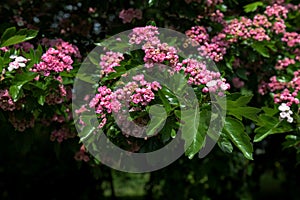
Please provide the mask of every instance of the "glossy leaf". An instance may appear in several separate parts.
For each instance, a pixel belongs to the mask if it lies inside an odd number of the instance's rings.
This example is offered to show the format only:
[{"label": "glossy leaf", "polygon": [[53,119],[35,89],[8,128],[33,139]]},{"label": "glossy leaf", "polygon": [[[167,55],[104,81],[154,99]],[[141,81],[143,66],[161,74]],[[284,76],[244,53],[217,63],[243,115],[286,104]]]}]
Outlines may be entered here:
[{"label": "glossy leaf", "polygon": [[233,143],[243,154],[247,159],[253,160],[252,154],[253,152],[253,147],[251,142],[250,141],[250,137],[245,133],[244,126],[241,121],[235,119],[230,117],[228,117],[227,119],[226,117],[225,125],[223,129],[223,131],[226,135]]}]

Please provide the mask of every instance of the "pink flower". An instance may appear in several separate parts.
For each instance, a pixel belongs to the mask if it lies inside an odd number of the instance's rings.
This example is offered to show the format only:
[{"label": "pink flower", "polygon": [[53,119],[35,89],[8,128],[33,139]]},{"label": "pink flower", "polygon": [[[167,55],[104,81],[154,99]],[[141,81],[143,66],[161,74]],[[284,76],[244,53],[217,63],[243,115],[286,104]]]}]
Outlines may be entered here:
[{"label": "pink flower", "polygon": [[143,43],[144,44],[143,48],[147,48],[148,44],[149,46],[153,46],[159,44],[160,42],[157,36],[158,34],[159,36],[158,28],[153,26],[148,26],[144,27],[137,27],[133,29],[132,33],[129,34],[129,43],[132,44],[139,44]]},{"label": "pink flower", "polygon": [[119,14],[119,18],[123,20],[123,23],[130,23],[134,18],[141,19],[142,19],[142,11],[140,9],[136,9],[130,8],[126,10],[124,8]]},{"label": "pink flower", "polygon": [[271,6],[267,6],[266,11],[265,9],[265,13],[268,17],[272,17],[279,18],[283,17],[284,19],[288,17],[287,16],[288,10],[283,6],[276,4],[275,4]]},{"label": "pink flower", "polygon": [[233,86],[236,88],[242,88],[244,85],[244,81],[241,81],[238,77],[234,77],[232,80]]},{"label": "pink flower", "polygon": [[9,93],[8,89],[0,89],[0,108],[4,110],[5,111],[13,111],[17,109],[18,111],[21,107],[20,106],[20,103],[16,102],[15,103]]},{"label": "pink flower", "polygon": [[100,64],[101,70],[101,77],[102,77],[112,72],[115,72],[114,67],[120,66],[120,62],[124,59],[124,57],[121,53],[117,52],[109,51],[108,53],[107,51],[105,55],[101,55],[101,60],[99,64]]},{"label": "pink flower", "polygon": [[295,60],[293,59],[287,58],[282,59],[284,60],[278,60],[276,66],[274,67],[278,70],[281,70],[286,68],[290,65],[295,64]]},{"label": "pink flower", "polygon": [[296,32],[285,32],[282,39],[280,39],[284,42],[286,42],[289,47],[293,47],[300,44],[300,34],[299,34]]}]

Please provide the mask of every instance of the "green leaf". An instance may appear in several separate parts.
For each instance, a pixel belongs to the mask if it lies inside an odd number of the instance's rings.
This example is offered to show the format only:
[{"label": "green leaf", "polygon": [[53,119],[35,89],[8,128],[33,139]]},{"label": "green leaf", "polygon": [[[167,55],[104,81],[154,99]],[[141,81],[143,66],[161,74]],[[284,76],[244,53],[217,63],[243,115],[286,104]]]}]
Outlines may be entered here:
[{"label": "green leaf", "polygon": [[233,143],[243,154],[247,159],[253,160],[252,154],[253,152],[253,147],[251,141],[250,143],[250,138],[246,132],[245,134],[244,126],[242,123],[242,122],[230,117],[228,117],[227,119],[226,117],[225,125],[223,129],[223,131],[226,135]]},{"label": "green leaf", "polygon": [[236,70],[236,74],[241,78],[245,80],[248,80],[247,74],[247,70],[244,68],[239,68]]},{"label": "green leaf", "polygon": [[6,40],[15,35],[16,31],[16,27],[9,27],[11,28],[7,28],[4,32],[1,37],[1,42],[5,41]]},{"label": "green leaf", "polygon": [[258,115],[257,115],[261,110],[259,108],[251,107],[236,107],[234,108],[232,107],[227,110],[228,114],[233,116],[240,120],[242,120],[242,117],[244,117],[253,121],[258,121]]},{"label": "green leaf", "polygon": [[100,64],[100,58],[99,54],[96,53],[96,52],[92,52],[88,54],[88,57],[92,64],[97,65],[95,66],[100,66],[99,62]]},{"label": "green leaf", "polygon": [[261,110],[259,108],[251,107],[247,106],[248,102],[249,103],[253,96],[252,94],[246,95],[242,95],[238,93],[234,93],[234,94],[228,96],[227,105],[227,113],[232,116],[236,117],[237,119],[242,120],[242,117],[249,119],[253,121],[258,121],[258,114]]},{"label": "green leaf", "polygon": [[15,27],[13,27],[8,29],[4,32],[4,33],[1,38],[1,45],[0,47],[3,47],[12,45],[23,42],[29,40],[37,36],[38,31],[34,30],[22,29],[19,31],[17,33]]},{"label": "green leaf", "polygon": [[196,106],[196,110],[191,109],[189,110],[181,110],[181,121],[183,121],[182,130],[182,137],[185,142],[185,146],[186,152],[185,150],[185,155],[187,155],[189,159],[192,159],[195,154],[199,152],[202,147],[204,143],[206,132],[206,130],[203,136],[203,132],[199,132],[199,128],[200,120],[205,120],[203,119],[205,118],[201,119],[198,108]]},{"label": "green leaf", "polygon": [[23,42],[25,40],[26,36],[22,35],[15,35],[17,36],[13,36],[10,38],[1,43],[1,47],[9,46],[12,45]]},{"label": "green leaf", "polygon": [[156,26],[156,25],[155,21],[151,20],[147,22],[146,25],[149,26],[149,25],[152,26]]},{"label": "green leaf", "polygon": [[251,45],[252,47],[252,48],[264,57],[268,58],[270,57],[268,49],[264,46],[266,45],[260,42],[255,42]]},{"label": "green leaf", "polygon": [[27,38],[23,41],[25,41],[35,38],[37,36],[38,32],[37,30],[23,29],[22,29],[18,31],[17,34],[18,35],[25,35],[26,37]]},{"label": "green leaf", "polygon": [[147,128],[146,132],[148,136],[151,136],[157,134],[158,132],[162,127],[164,125],[167,118],[167,115],[164,109],[161,105],[154,105],[152,106],[151,106],[149,111],[150,119],[151,117],[150,123],[147,127]]},{"label": "green leaf", "polygon": [[23,85],[32,80],[37,76],[37,74],[32,72],[26,72],[28,73],[17,74],[13,80],[12,79],[12,84],[9,90],[9,92],[12,97],[14,101],[17,101],[19,94]]},{"label": "green leaf", "polygon": [[43,106],[45,102],[45,95],[40,95],[38,99],[38,103]]},{"label": "green leaf", "polygon": [[171,110],[171,106],[168,100],[161,90],[158,90],[158,93],[159,97],[161,100],[167,113],[168,114],[169,114]]},{"label": "green leaf", "polygon": [[288,123],[287,124],[286,120],[282,120],[280,121],[278,117],[273,116],[269,116],[265,114],[261,114],[259,117],[258,128],[254,129],[256,134],[254,138],[254,142],[259,142],[261,141],[268,136],[273,134],[284,133],[290,132],[293,131],[293,127]]},{"label": "green leaf", "polygon": [[228,138],[223,135],[225,134],[221,134],[221,135],[218,141],[218,145],[221,149],[223,152],[232,153],[233,149],[233,147],[231,143]]},{"label": "green leaf", "polygon": [[148,0],[148,4],[150,8],[151,7],[155,4],[156,0]]},{"label": "green leaf", "polygon": [[263,6],[263,3],[259,1],[257,2],[255,2],[247,5],[243,7],[245,12],[247,13],[256,11],[259,6]]}]

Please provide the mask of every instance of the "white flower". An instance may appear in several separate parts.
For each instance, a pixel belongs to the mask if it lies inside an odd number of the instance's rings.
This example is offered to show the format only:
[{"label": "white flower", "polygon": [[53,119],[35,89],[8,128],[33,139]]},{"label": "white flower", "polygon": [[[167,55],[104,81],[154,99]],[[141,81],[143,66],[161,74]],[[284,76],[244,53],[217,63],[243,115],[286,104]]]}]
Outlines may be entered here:
[{"label": "white flower", "polygon": [[21,63],[27,62],[27,59],[21,56],[19,56],[15,58],[15,61]]},{"label": "white flower", "polygon": [[288,123],[292,123],[293,122],[293,118],[289,116],[288,115],[287,121]]},{"label": "white flower", "polygon": [[292,123],[293,122],[293,118],[291,116],[293,113],[293,111],[291,111],[289,106],[286,105],[286,103],[282,103],[279,107],[278,109],[281,111],[280,116],[281,120],[282,119],[286,118],[288,123]]},{"label": "white flower", "polygon": [[279,107],[278,109],[281,111],[289,111],[290,109],[290,107],[285,104],[287,103],[282,103]]},{"label": "white flower", "polygon": [[10,62],[9,64],[8,71],[12,71],[12,70],[20,68],[19,67],[19,63],[14,61],[15,62]]},{"label": "white flower", "polygon": [[221,86],[220,86],[223,91],[227,90],[228,88],[227,84],[223,83],[222,82]]},{"label": "white flower", "polygon": [[217,82],[216,80],[212,80],[206,83],[207,88],[208,87],[211,87],[216,86]]},{"label": "white flower", "polygon": [[289,117],[290,117],[289,113],[285,112],[281,112],[280,115],[281,118],[283,119]]},{"label": "white flower", "polygon": [[13,59],[17,58],[17,55],[12,55],[8,58]]},{"label": "white flower", "polygon": [[11,55],[10,58],[15,60],[9,63],[8,71],[13,71],[11,70],[18,69],[20,67],[25,67],[26,65],[25,63],[29,60],[25,58],[24,57],[15,55]]}]

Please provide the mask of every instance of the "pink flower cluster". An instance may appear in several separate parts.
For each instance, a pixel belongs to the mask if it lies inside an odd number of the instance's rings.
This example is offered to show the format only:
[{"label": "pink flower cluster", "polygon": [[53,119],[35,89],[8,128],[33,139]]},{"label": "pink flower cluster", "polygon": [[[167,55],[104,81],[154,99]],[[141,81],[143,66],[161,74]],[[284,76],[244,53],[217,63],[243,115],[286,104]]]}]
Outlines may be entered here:
[{"label": "pink flower cluster", "polygon": [[2,47],[1,46],[0,51],[6,52],[9,51],[9,48],[7,47]]},{"label": "pink flower cluster", "polygon": [[217,62],[221,61],[223,58],[224,54],[226,54],[226,48],[228,47],[228,43],[226,40],[226,36],[224,33],[220,33],[210,39],[208,34],[206,30],[203,26],[196,26],[189,29],[191,30],[186,31],[186,35],[193,40],[194,40],[199,43],[200,47],[198,47],[199,54],[204,57],[209,58]]},{"label": "pink flower cluster", "polygon": [[284,33],[284,34],[281,40],[284,42],[286,42],[289,47],[293,47],[297,45],[300,45],[300,34],[299,34],[296,32],[288,32]]},{"label": "pink flower cluster", "polygon": [[84,162],[88,162],[90,159],[88,155],[86,154],[86,150],[84,145],[82,145],[79,151],[75,153],[74,158],[76,161],[81,161],[83,160]]},{"label": "pink flower cluster", "polygon": [[141,75],[136,75],[132,77],[133,81],[129,82],[122,88],[117,89],[115,92],[116,96],[117,96],[118,100],[123,101],[131,102],[135,104],[140,104],[144,106],[148,105],[154,98],[155,96],[153,91],[158,91],[158,89],[161,89],[161,85],[157,82],[156,81],[152,82],[147,82],[144,78],[144,74],[139,74]]},{"label": "pink flower cluster", "polygon": [[265,13],[268,17],[273,18],[271,17],[279,18],[283,17],[284,19],[287,18],[288,9],[281,5],[275,4],[271,6],[267,6],[265,12]]},{"label": "pink flower cluster", "polygon": [[226,23],[224,19],[224,14],[219,10],[214,11],[216,12],[210,13],[210,17],[211,21],[216,22],[220,24],[225,25],[225,23]]},{"label": "pink flower cluster", "polygon": [[252,24],[257,27],[262,27],[260,26],[267,28],[271,27],[272,25],[272,24],[268,19],[266,15],[258,14],[254,16]]},{"label": "pink flower cluster", "polygon": [[102,77],[112,72],[115,72],[114,67],[119,66],[120,66],[120,62],[124,59],[124,57],[121,53],[117,52],[109,51],[110,52],[106,52],[105,55],[101,55],[101,59],[100,64],[101,70],[100,74],[101,73],[100,77]]},{"label": "pink flower cluster", "polygon": [[277,19],[274,23],[272,27],[272,29],[276,34],[285,33],[286,29],[286,27],[285,23],[283,19],[279,18],[280,19]]},{"label": "pink flower cluster", "polygon": [[294,76],[291,81],[287,82],[279,82],[276,77],[276,76],[271,77],[269,83],[265,83],[265,82],[260,85],[259,91],[263,96],[266,92],[266,90],[270,90],[272,92],[277,92],[274,96],[274,102],[277,103],[286,103],[286,105],[290,106],[293,104],[299,104],[299,100],[297,97],[300,90],[300,70],[294,72]]},{"label": "pink flower cluster", "polygon": [[94,108],[96,113],[100,115],[101,121],[101,122],[98,127],[101,128],[105,125],[107,120],[106,115],[106,113],[118,112],[121,107],[121,105],[119,101],[117,100],[116,96],[117,95],[110,90],[112,89],[110,89],[105,86],[101,86],[98,88],[98,92],[93,99],[89,102],[89,106],[90,108]]},{"label": "pink flower cluster", "polygon": [[46,53],[43,54],[41,58],[43,60],[39,63],[34,65],[34,66],[31,70],[31,71],[36,72],[40,72],[45,76],[49,76],[51,72],[55,72],[57,73],[65,71],[65,70],[69,72],[69,71],[74,68],[72,66],[73,62],[72,57],[64,53],[59,50],[55,49],[51,47],[51,48],[48,49]]},{"label": "pink flower cluster", "polygon": [[192,39],[196,41],[200,44],[204,44],[202,43],[210,41],[209,40],[209,35],[208,35],[206,30],[205,27],[201,26],[195,26],[193,27],[189,30],[185,32],[186,36],[187,36]]},{"label": "pink flower cluster", "polygon": [[73,56],[77,58],[81,58],[80,52],[76,46],[62,40],[63,39],[59,39],[53,40],[43,39],[42,43],[46,46],[50,46],[50,48],[43,54],[41,58],[41,62],[37,64],[35,64],[31,71],[35,72],[39,72],[43,75],[45,76],[49,76],[51,72],[55,72],[58,73],[66,70],[66,71],[70,72],[69,71],[74,68],[72,67],[73,61],[71,56]]},{"label": "pink flower cluster", "polygon": [[50,136],[50,140],[53,141],[58,140],[56,141],[60,143],[64,140],[66,140],[70,138],[74,138],[76,134],[70,130],[70,129],[65,126],[63,126],[63,127],[57,130],[52,131],[52,132]]},{"label": "pink flower cluster", "polygon": [[244,85],[244,81],[240,80],[238,77],[234,77],[232,80],[232,83],[235,88],[242,88]]},{"label": "pink flower cluster", "polygon": [[148,68],[153,67],[153,63],[161,63],[168,60],[171,66],[175,66],[176,64],[179,60],[179,58],[177,54],[177,50],[173,47],[168,45],[167,43],[162,43],[164,44],[158,44],[154,46],[150,46],[146,48],[145,46],[144,50],[145,54],[144,58],[145,66],[146,67]]},{"label": "pink flower cluster", "polygon": [[17,110],[20,109],[20,105],[18,103],[14,102],[12,98],[9,93],[8,89],[0,89],[0,108],[4,110],[5,111],[13,111],[17,109]]},{"label": "pink flower cluster", "polygon": [[290,58],[285,58],[282,60],[278,60],[276,65],[275,66],[276,69],[278,70],[282,70],[286,68],[290,65],[291,65],[295,64],[295,60]]},{"label": "pink flower cluster", "polygon": [[136,104],[140,104],[139,103],[144,106],[148,105],[155,97],[155,96],[153,91],[158,91],[158,89],[161,89],[161,85],[157,82],[156,81],[152,82],[151,83],[144,80],[144,75],[137,75],[133,77],[133,80],[137,82],[139,86],[140,87],[135,88],[134,92],[130,97],[131,101]]},{"label": "pink flower cluster", "polygon": [[152,46],[160,43],[160,41],[157,35],[159,35],[158,28],[153,26],[148,26],[144,27],[135,27],[129,35],[129,43],[132,44],[139,44],[144,43],[145,48],[148,46]]},{"label": "pink flower cluster", "polygon": [[130,8],[126,10],[124,8],[119,14],[119,18],[122,19],[124,24],[126,23],[130,23],[134,18],[140,19],[138,20],[142,19],[142,11],[140,9],[136,9]]},{"label": "pink flower cluster", "polygon": [[231,37],[228,42],[237,42],[238,39],[243,39],[243,40],[247,39],[252,38],[259,41],[268,40],[270,40],[270,37],[266,34],[266,30],[261,26],[257,26],[262,23],[264,27],[268,27],[269,25],[266,21],[264,17],[263,17],[259,16],[255,18],[255,22],[253,24],[252,20],[242,16],[241,20],[235,19],[229,22],[224,29],[224,33],[231,36]]},{"label": "pink flower cluster", "polygon": [[208,7],[215,6],[215,5],[223,3],[223,0],[206,0],[206,4]]},{"label": "pink flower cluster", "polygon": [[67,88],[62,84],[62,80],[63,81],[61,76],[57,76],[59,77],[54,77],[54,79],[55,79],[60,82],[60,83],[56,89],[52,88],[50,91],[50,93],[46,96],[45,101],[48,105],[52,105],[59,104],[63,103],[64,101],[68,101],[72,99],[72,97],[71,88]]},{"label": "pink flower cluster", "polygon": [[9,113],[9,120],[16,130],[21,132],[25,131],[25,129],[34,127],[34,121],[35,123],[34,117],[31,117],[29,121],[28,120],[27,118],[23,118],[21,119],[15,116],[15,113],[11,112],[13,113]]},{"label": "pink flower cluster", "polygon": [[41,42],[41,44],[42,44],[47,47],[53,47],[58,50],[62,53],[67,54],[65,55],[73,56],[80,59],[81,57],[80,51],[79,51],[78,47],[74,45],[69,43],[70,42],[66,42],[61,39],[53,39],[43,38]]},{"label": "pink flower cluster", "polygon": [[192,59],[186,59],[181,62],[183,63],[178,63],[175,69],[177,71],[183,70],[185,74],[188,78],[188,83],[192,85],[205,85],[205,86],[202,91],[205,93],[209,92],[218,93],[219,96],[223,96],[225,91],[229,89],[231,85],[227,84],[225,79],[221,79],[221,76],[219,72],[216,72],[208,70],[206,66],[206,63],[197,61],[198,60]]},{"label": "pink flower cluster", "polygon": [[[101,128],[105,125],[107,120],[106,115],[108,113],[113,113],[111,112],[117,113],[121,109],[121,105],[120,101],[126,101],[129,103],[131,102],[135,104],[139,104],[146,107],[149,103],[153,100],[155,96],[153,91],[156,91],[161,88],[160,84],[156,81],[152,82],[148,82],[145,80],[143,75],[137,75],[132,77],[133,81],[127,83],[125,86],[118,89],[114,92],[110,89],[105,86],[101,86],[98,88],[98,92],[95,96],[89,103],[89,108],[94,108],[96,113],[100,115],[101,122],[97,128]],[[81,113],[87,110],[84,106],[82,108],[76,111],[76,113]]]},{"label": "pink flower cluster", "polygon": [[206,42],[205,41],[204,45],[200,46],[198,49],[200,55],[211,59],[215,61],[216,62],[223,60],[223,56],[226,54],[226,50],[228,46],[228,42],[225,39],[226,35],[222,33],[219,33],[218,35],[212,38],[210,43]]}]

